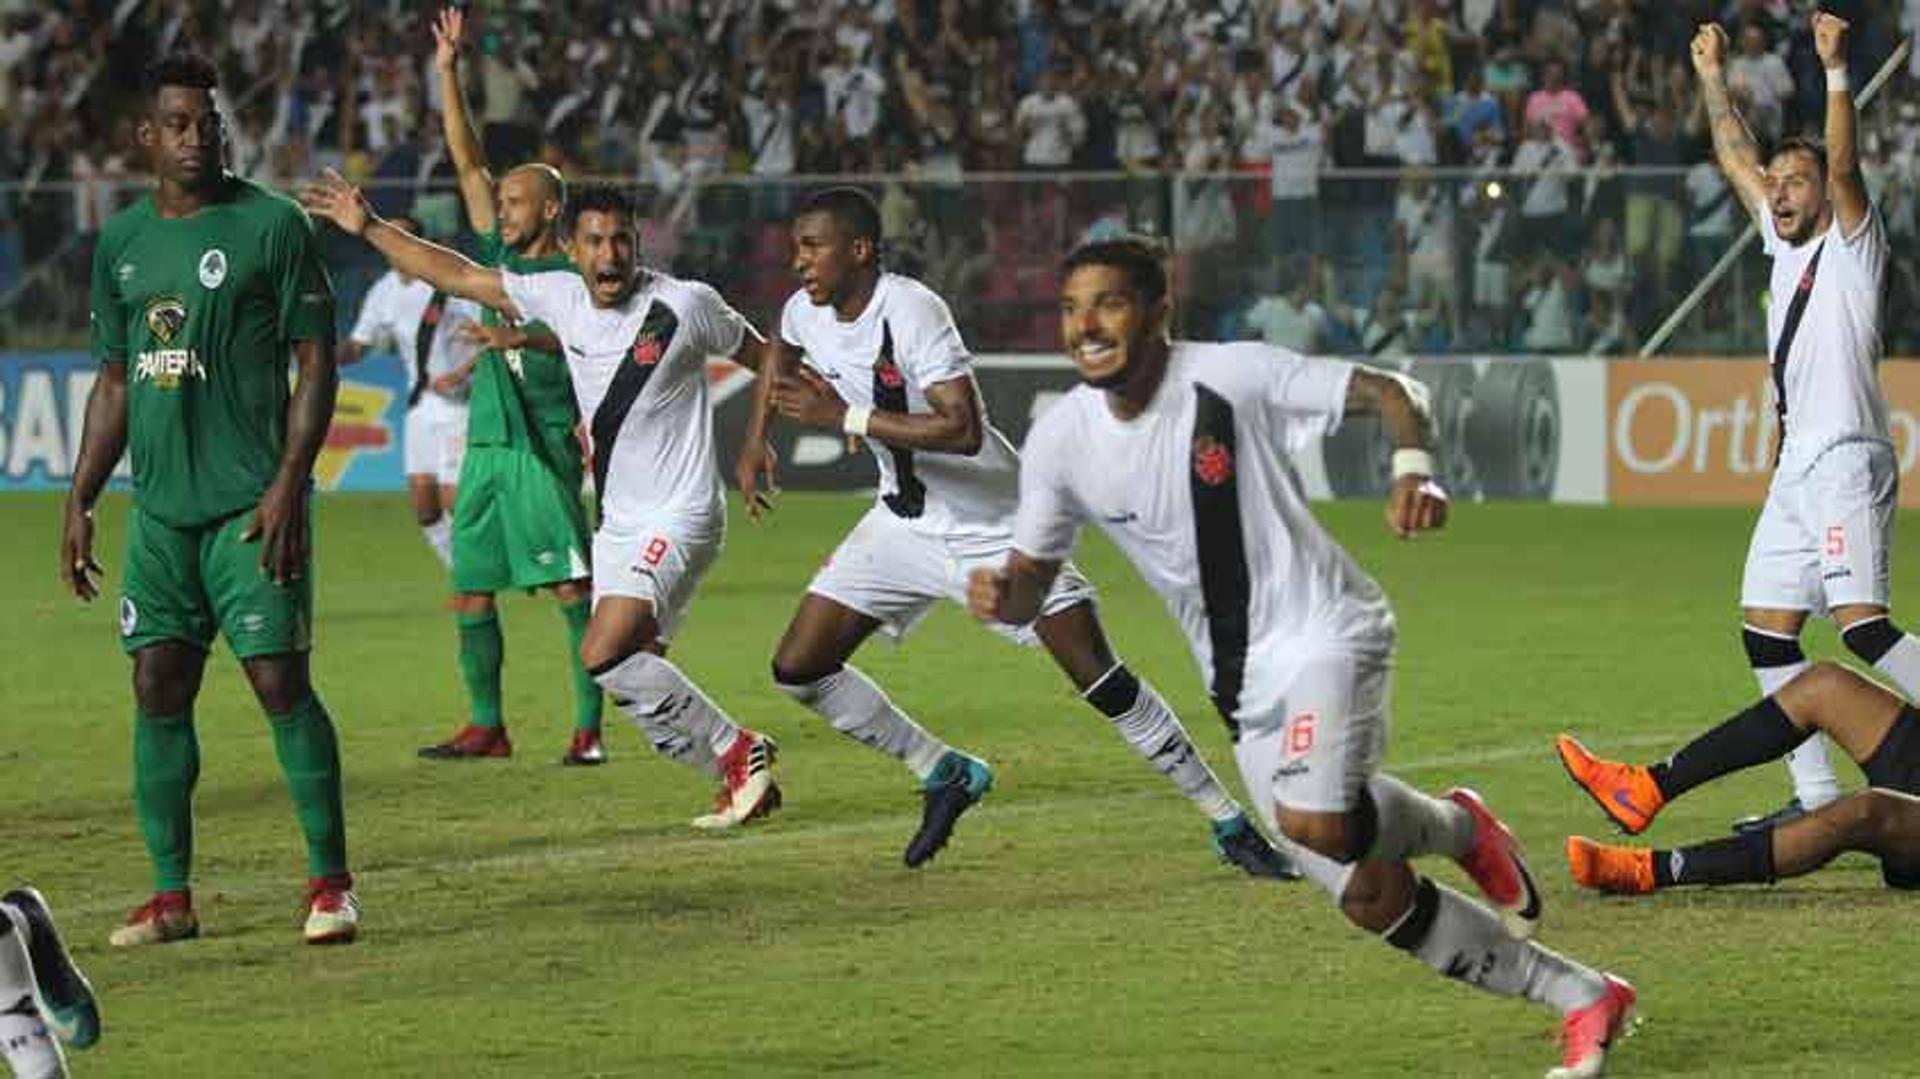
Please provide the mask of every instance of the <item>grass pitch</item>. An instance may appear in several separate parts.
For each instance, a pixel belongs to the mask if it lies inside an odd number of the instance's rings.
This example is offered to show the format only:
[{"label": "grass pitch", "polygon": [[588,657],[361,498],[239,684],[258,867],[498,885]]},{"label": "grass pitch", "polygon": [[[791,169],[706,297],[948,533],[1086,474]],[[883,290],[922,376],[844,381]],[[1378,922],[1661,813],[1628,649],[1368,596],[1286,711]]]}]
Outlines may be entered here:
[{"label": "grass pitch", "polygon": [[[716,838],[686,827],[711,794],[707,780],[655,756],[626,722],[610,712],[607,768],[561,769],[569,722],[562,619],[545,596],[505,601],[507,710],[518,756],[510,761],[434,765],[412,751],[451,732],[464,714],[442,578],[398,497],[329,496],[319,507],[317,684],[342,730],[352,851],[368,916],[362,941],[342,950],[299,945],[302,852],[264,724],[228,654],[216,653],[198,711],[204,763],[197,801],[200,941],[131,952],[109,950],[105,935],[149,890],[129,790],[131,701],[113,615],[126,502],[110,499],[100,513],[109,598],[86,609],[63,597],[54,572],[58,498],[8,496],[0,564],[12,586],[0,600],[0,885],[29,879],[47,891],[104,1004],[104,1041],[73,1060],[79,1076],[1190,1075],[1535,1075],[1557,1059],[1548,1013],[1451,984],[1343,922],[1316,888],[1251,881],[1213,861],[1203,819],[1076,699],[1044,654],[1009,647],[946,608],[899,649],[874,643],[858,661],[928,728],[994,763],[997,787],[932,865],[910,872],[898,863],[919,803],[903,768],[843,739],[769,686],[768,657],[810,574],[865,506],[854,497],[789,495],[771,526],[736,525],[674,655],[738,719],[778,737],[787,807],[763,826]],[[1396,601],[1403,634],[1389,768],[1427,789],[1475,784],[1526,840],[1549,903],[1543,941],[1635,980],[1646,1023],[1614,1056],[1614,1075],[1917,1075],[1910,1025],[1920,974],[1912,897],[1888,893],[1863,857],[1788,885],[1614,900],[1574,892],[1559,850],[1568,832],[1609,833],[1554,760],[1551,735],[1569,728],[1603,753],[1651,758],[1747,702],[1754,692],[1737,640],[1736,589],[1751,511],[1463,506],[1447,534],[1403,545],[1387,535],[1375,504],[1325,506],[1324,517]],[[1112,549],[1093,537],[1082,552],[1117,648],[1171,699],[1236,794],[1240,787],[1224,734],[1173,623]],[[1769,766],[1700,791],[1664,812],[1651,841],[1699,840],[1786,797],[1785,769]],[[1914,594],[1912,529],[1896,553],[1897,596]],[[1809,651],[1840,654],[1823,628]]]}]

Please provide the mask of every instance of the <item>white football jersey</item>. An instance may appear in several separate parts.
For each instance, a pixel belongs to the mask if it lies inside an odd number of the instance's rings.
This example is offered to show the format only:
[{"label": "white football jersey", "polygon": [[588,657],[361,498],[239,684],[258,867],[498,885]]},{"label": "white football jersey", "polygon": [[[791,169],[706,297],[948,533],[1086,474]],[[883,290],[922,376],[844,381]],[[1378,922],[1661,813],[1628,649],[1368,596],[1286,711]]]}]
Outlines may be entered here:
[{"label": "white football jersey", "polygon": [[506,293],[523,318],[545,322],[561,341],[582,415],[588,425],[596,490],[600,498],[602,527],[618,532],[664,515],[688,522],[724,523],[724,497],[717,471],[706,371],[708,356],[733,356],[750,327],[710,286],[647,271],[641,286],[622,304],[608,308],[595,307],[584,279],[571,269],[526,274],[502,272]]},{"label": "white football jersey", "polygon": [[[410,372],[410,400],[417,400],[423,391],[420,385],[454,370],[474,356],[478,346],[458,341],[456,331],[462,322],[479,322],[482,309],[471,301],[439,292],[436,305],[436,291],[430,283],[419,279],[404,280],[398,272],[389,270],[377,280],[364,297],[349,339],[369,349],[390,349],[400,355]],[[452,398],[463,401],[467,394],[464,388]]]},{"label": "white football jersey", "polygon": [[[924,391],[932,385],[971,374],[971,356],[944,301],[920,282],[889,273],[882,274],[864,311],[852,322],[841,322],[831,305],[814,305],[803,291],[796,291],[782,308],[781,340],[803,353],[803,361],[825,379],[849,405],[914,414],[930,414]],[[880,471],[879,502],[917,530],[942,535],[1005,533],[1018,502],[1018,455],[1002,433],[993,428],[982,403],[982,447],[972,456],[912,451],[867,440]]]},{"label": "white football jersey", "polygon": [[[1767,253],[1773,258],[1767,325],[1768,358],[1772,361],[1794,296],[1816,251],[1820,258],[1804,314],[1789,348],[1784,374],[1786,413],[1780,468],[1787,471],[1801,470],[1826,448],[1849,439],[1890,440],[1887,409],[1876,373],[1882,354],[1882,313],[1889,252],[1884,224],[1875,208],[1849,237],[1836,216],[1826,233],[1797,246],[1786,243],[1776,233],[1771,214],[1763,208],[1756,216]],[[1777,370],[1774,376],[1776,401],[1781,377]]]},{"label": "white football jersey", "polygon": [[1338,426],[1354,366],[1257,343],[1211,344],[1175,342],[1165,380],[1144,413],[1127,422],[1113,416],[1102,391],[1082,384],[1040,416],[1024,447],[1015,547],[1033,558],[1062,561],[1072,553],[1081,522],[1096,521],[1162,598],[1183,630],[1221,713],[1236,720],[1270,723],[1304,662],[1328,655],[1390,656],[1396,635],[1393,614],[1381,589],[1316,521],[1287,456]]}]

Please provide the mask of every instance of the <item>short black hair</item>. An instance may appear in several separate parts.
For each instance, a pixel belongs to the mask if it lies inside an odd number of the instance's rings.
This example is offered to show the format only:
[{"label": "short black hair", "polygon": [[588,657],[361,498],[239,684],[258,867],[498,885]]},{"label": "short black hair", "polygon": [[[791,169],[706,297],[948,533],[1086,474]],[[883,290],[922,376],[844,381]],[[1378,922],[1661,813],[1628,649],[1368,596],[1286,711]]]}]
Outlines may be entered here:
[{"label": "short black hair", "polygon": [[1818,137],[1808,134],[1793,134],[1780,140],[1769,159],[1769,163],[1783,154],[1796,152],[1808,154],[1814,159],[1818,173],[1823,183],[1827,178],[1827,155],[1825,143]]},{"label": "short black hair", "polygon": [[144,84],[145,95],[151,100],[167,87],[181,87],[212,92],[218,87],[218,70],[212,62],[204,56],[193,52],[175,52],[151,64],[145,73]]},{"label": "short black hair", "polygon": [[637,227],[638,222],[634,204],[624,188],[613,184],[597,183],[584,185],[569,194],[565,216],[565,236],[572,237],[583,214],[593,212],[623,216],[631,226]]},{"label": "short black hair", "polygon": [[1158,239],[1138,234],[1082,243],[1070,252],[1061,265],[1059,277],[1062,283],[1076,271],[1084,266],[1104,266],[1119,269],[1144,305],[1158,304],[1168,293],[1165,244]]},{"label": "short black hair", "polygon": [[819,213],[829,215],[855,239],[866,239],[877,246],[881,242],[883,229],[879,207],[871,195],[859,188],[851,186],[834,186],[816,192],[807,199],[796,217]]}]

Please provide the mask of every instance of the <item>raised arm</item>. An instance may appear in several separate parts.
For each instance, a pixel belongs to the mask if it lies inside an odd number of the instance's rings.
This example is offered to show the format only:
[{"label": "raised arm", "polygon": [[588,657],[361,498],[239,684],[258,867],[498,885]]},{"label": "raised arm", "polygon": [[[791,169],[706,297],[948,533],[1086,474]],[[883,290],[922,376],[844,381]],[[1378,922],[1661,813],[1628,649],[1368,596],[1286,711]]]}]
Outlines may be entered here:
[{"label": "raised arm", "polygon": [[374,213],[359,190],[330,169],[321,179],[302,188],[299,200],[314,215],[331,221],[345,232],[365,239],[401,273],[426,281],[447,293],[467,298],[517,320],[523,317],[506,293],[500,270],[480,266],[457,252],[432,243],[387,224]]},{"label": "raised arm", "polygon": [[1614,108],[1619,120],[1622,131],[1630,133],[1639,127],[1639,115],[1633,105],[1625,83],[1625,66],[1621,65],[1614,68],[1609,80]]},{"label": "raised arm", "polygon": [[443,129],[470,224],[475,232],[485,235],[495,228],[497,220],[494,198],[494,183],[482,145],[472,127],[459,75],[459,52],[464,26],[464,10],[452,6],[442,9],[432,26],[435,43],[434,64],[440,90]]},{"label": "raised arm", "polygon": [[1716,159],[1731,186],[1750,215],[1760,213],[1767,203],[1767,185],[1757,144],[1733,104],[1727,87],[1723,65],[1728,43],[1727,35],[1716,23],[1700,24],[1691,44],[1691,54],[1707,112]]},{"label": "raised arm", "polygon": [[1435,480],[1435,431],[1426,386],[1405,376],[1363,365],[1356,368],[1349,382],[1345,408],[1345,415],[1380,415],[1394,444],[1392,468],[1396,478],[1385,514],[1391,530],[1403,539],[1445,526],[1449,499]]},{"label": "raised arm", "polygon": [[1827,160],[1827,184],[1835,215],[1845,234],[1854,234],[1872,208],[1859,167],[1857,145],[1857,114],[1847,77],[1846,35],[1850,25],[1844,20],[1824,12],[1815,12],[1812,21],[1816,48],[1826,73],[1825,137]]}]

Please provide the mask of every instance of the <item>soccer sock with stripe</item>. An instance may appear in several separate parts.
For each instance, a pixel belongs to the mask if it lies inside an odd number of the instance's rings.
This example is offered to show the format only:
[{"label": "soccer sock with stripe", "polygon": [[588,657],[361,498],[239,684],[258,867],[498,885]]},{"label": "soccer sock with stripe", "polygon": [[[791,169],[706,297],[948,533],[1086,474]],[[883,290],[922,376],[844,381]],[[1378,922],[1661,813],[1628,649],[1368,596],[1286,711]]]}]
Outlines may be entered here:
[{"label": "soccer sock with stripe", "polygon": [[1846,647],[1894,682],[1910,701],[1920,694],[1920,642],[1894,625],[1886,615],[1861,620],[1846,628],[1842,635]]},{"label": "soccer sock with stripe", "polygon": [[659,753],[674,760],[719,775],[718,759],[741,733],[737,724],[667,659],[643,651],[594,670],[595,681],[632,720]]},{"label": "soccer sock with stripe", "polygon": [[1124,664],[1118,664],[1081,695],[1108,719],[1131,747],[1169,780],[1213,821],[1226,821],[1242,814],[1241,807],[1228,795],[1177,717],[1152,686],[1139,680]]},{"label": "soccer sock with stripe", "polygon": [[32,1079],[63,1079],[68,1074],[61,1048],[36,1003],[36,988],[28,949],[28,924],[7,905],[0,903],[0,1059],[4,1059],[16,1076]]},{"label": "soccer sock with stripe", "polygon": [[347,872],[346,838],[339,752],[335,727],[317,695],[311,693],[285,715],[268,714],[276,754],[294,804],[295,812],[307,845],[309,876],[321,878]]},{"label": "soccer sock with stripe", "polygon": [[1516,996],[1551,1007],[1563,1015],[1596,1002],[1606,993],[1604,977],[1591,968],[1530,941],[1517,940],[1506,934],[1493,910],[1427,878],[1418,877],[1414,899],[1406,913],[1382,935],[1386,942],[1416,957],[1442,975],[1503,996]]},{"label": "soccer sock with stripe", "polygon": [[571,601],[561,600],[560,609],[567,626],[569,643],[569,669],[573,685],[575,730],[600,730],[602,723],[603,703],[600,685],[586,670],[581,660],[581,647],[591,615],[592,605],[590,597],[582,597]]},{"label": "soccer sock with stripe", "polygon": [[180,891],[189,888],[193,847],[192,798],[200,767],[200,756],[191,708],[177,715],[155,716],[136,710],[134,740],[135,803],[143,837],[153,867],[155,891]]},{"label": "soccer sock with stripe", "polygon": [[460,667],[470,700],[470,722],[476,726],[497,728],[503,725],[501,672],[504,658],[504,641],[497,610],[491,609],[481,614],[462,612],[457,615]]},{"label": "soccer sock with stripe", "polygon": [[1665,799],[1669,801],[1700,785],[1732,772],[1782,757],[1806,740],[1810,733],[1795,726],[1773,697],[1767,697],[1694,739],[1664,762],[1651,765],[1649,772]]},{"label": "soccer sock with stripe", "polygon": [[[1743,623],[1743,645],[1763,696],[1771,696],[1809,667],[1797,636],[1776,633]],[[1807,807],[1814,808],[1838,797],[1838,779],[1828,758],[1826,738],[1816,735],[1786,755],[1786,763],[1795,788],[1795,796]]]},{"label": "soccer sock with stripe", "polygon": [[1373,775],[1363,789],[1363,819],[1371,824],[1371,833],[1359,856],[1372,860],[1396,861],[1433,854],[1459,859],[1472,847],[1475,821],[1463,806],[1424,794],[1385,772]]},{"label": "soccer sock with stripe", "polygon": [[809,683],[789,682],[776,667],[774,675],[778,689],[828,720],[836,730],[864,744],[903,761],[919,779],[926,780],[949,747],[902,712],[872,680],[850,663],[836,671]]},{"label": "soccer sock with stripe", "polygon": [[1715,885],[1739,883],[1771,883],[1776,879],[1773,852],[1773,829],[1767,828],[1671,850],[1656,849],[1651,853],[1655,888],[1697,885]]},{"label": "soccer sock with stripe", "polygon": [[451,568],[452,544],[452,524],[450,516],[443,513],[431,523],[422,525],[421,530],[430,547],[445,567]]}]

